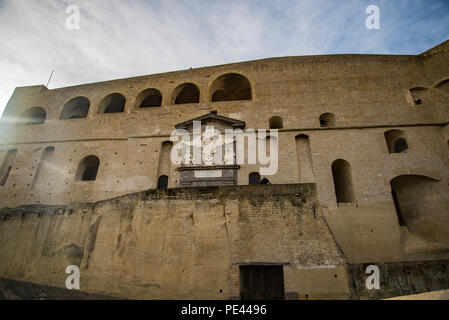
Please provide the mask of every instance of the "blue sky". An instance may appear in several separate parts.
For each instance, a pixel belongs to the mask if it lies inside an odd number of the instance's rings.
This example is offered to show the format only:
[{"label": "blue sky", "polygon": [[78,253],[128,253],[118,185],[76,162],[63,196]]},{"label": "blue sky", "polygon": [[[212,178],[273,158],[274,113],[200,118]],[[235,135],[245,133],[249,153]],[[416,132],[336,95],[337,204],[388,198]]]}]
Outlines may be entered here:
[{"label": "blue sky", "polygon": [[[53,69],[54,73],[49,89],[80,84],[184,69],[281,56],[357,53],[366,54],[418,54],[444,41],[449,39],[449,0],[333,0],[275,0],[271,1],[255,0],[41,0],[0,0],[0,114],[16,86],[46,84]],[[380,30],[368,30],[365,26],[366,15],[365,8],[369,5],[377,5],[380,10]],[[68,5],[77,5],[80,10],[80,30],[69,30],[64,26],[68,16],[65,11]]]}]

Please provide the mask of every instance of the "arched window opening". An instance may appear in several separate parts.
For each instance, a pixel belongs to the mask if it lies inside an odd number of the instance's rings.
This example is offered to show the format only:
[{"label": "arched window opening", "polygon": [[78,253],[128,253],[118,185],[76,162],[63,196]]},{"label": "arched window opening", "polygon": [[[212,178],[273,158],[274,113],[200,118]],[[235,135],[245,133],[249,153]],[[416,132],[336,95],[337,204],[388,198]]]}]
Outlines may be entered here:
[{"label": "arched window opening", "polygon": [[226,74],[219,77],[212,83],[211,90],[211,102],[225,101],[246,100],[252,100],[251,86],[249,80],[245,77],[241,75],[233,73],[229,73],[231,74]]},{"label": "arched window opening", "polygon": [[275,116],[269,119],[269,128],[272,129],[282,129],[283,127],[283,122],[282,118],[278,116]]},{"label": "arched window opening", "polygon": [[261,181],[260,174],[256,172],[254,172],[249,174],[249,185],[257,185],[261,184]]},{"label": "arched window opening", "polygon": [[162,175],[164,176],[160,176],[158,180],[158,184],[157,188],[160,189],[167,189],[168,187],[168,176]]},{"label": "arched window opening", "polygon": [[352,178],[351,168],[350,164],[346,161],[342,159],[338,159],[332,163],[332,171],[334,183],[335,192],[338,203],[351,203],[356,202],[355,195]]},{"label": "arched window opening", "polygon": [[78,119],[87,118],[88,113],[90,106],[90,102],[87,98],[83,97],[78,97],[71,100],[65,105],[63,110],[61,114],[61,118],[62,120],[73,119]]},{"label": "arched window opening", "polygon": [[384,133],[389,153],[403,153],[407,151],[409,147],[406,140],[404,131],[400,130],[389,130]]},{"label": "arched window opening", "polygon": [[320,114],[319,120],[321,128],[322,127],[331,127],[335,126],[335,116],[331,113],[325,113],[321,115]]},{"label": "arched window opening", "polygon": [[156,89],[152,88],[151,89],[147,89],[141,92],[138,96],[136,102],[136,107],[139,108],[143,108],[160,107],[162,103],[162,95],[160,91]]},{"label": "arched window opening", "polygon": [[186,83],[188,84],[183,84],[179,86],[174,90],[173,97],[173,104],[182,104],[195,103],[199,103],[199,99],[200,93],[199,89],[195,84],[191,83]]},{"label": "arched window opening", "polygon": [[78,169],[76,173],[76,181],[92,181],[96,180],[97,175],[100,162],[98,157],[92,155],[86,157],[82,160],[81,161],[78,167]]},{"label": "arched window opening", "polygon": [[126,99],[122,94],[118,93],[114,93],[105,97],[100,104],[99,113],[120,113],[124,112],[125,105],[126,101]]},{"label": "arched window opening", "polygon": [[34,107],[27,110],[21,114],[18,120],[17,124],[32,125],[42,124],[45,122],[46,118],[46,113],[44,109],[40,107]]},{"label": "arched window opening", "polygon": [[0,186],[5,186],[6,183],[9,177],[11,169],[17,153],[17,149],[12,149],[7,152],[5,157],[3,161],[2,167],[0,169]]}]

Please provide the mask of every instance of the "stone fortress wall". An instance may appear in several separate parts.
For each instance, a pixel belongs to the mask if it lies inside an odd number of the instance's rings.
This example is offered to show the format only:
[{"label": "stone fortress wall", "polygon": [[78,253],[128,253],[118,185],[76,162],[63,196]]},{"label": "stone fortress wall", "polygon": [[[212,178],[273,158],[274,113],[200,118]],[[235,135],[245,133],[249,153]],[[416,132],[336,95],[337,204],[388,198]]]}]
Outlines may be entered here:
[{"label": "stone fortress wall", "polygon": [[[418,56],[372,55],[333,55],[275,58],[96,83],[50,90],[43,86],[17,88],[7,106],[2,119],[0,153],[0,203],[3,208],[12,208],[25,205],[62,206],[84,203],[94,203],[156,188],[161,175],[168,177],[168,190],[179,187],[180,173],[177,166],[166,162],[170,134],[177,124],[214,112],[222,116],[243,121],[251,129],[279,128],[279,168],[276,174],[267,178],[275,185],[314,184],[316,191],[315,205],[322,214],[347,264],[392,263],[447,260],[449,255],[449,43],[447,41]],[[249,97],[243,100],[222,101],[226,92],[219,92],[235,79],[249,84],[249,91],[234,91],[234,98]],[[99,160],[96,180],[82,182],[82,169],[88,155]],[[260,166],[243,164],[237,172],[237,185],[248,186],[250,173],[260,172]],[[3,264],[3,276],[23,280],[21,276],[9,271],[15,260]],[[124,100],[123,112],[105,113],[108,107],[117,108],[112,101]],[[26,125],[31,116],[42,119],[43,109],[45,122]],[[5,219],[0,230],[7,230],[9,220]],[[2,255],[12,249],[5,244]],[[83,110],[87,104],[89,109],[84,119]],[[140,108],[141,104],[160,105]]]}]

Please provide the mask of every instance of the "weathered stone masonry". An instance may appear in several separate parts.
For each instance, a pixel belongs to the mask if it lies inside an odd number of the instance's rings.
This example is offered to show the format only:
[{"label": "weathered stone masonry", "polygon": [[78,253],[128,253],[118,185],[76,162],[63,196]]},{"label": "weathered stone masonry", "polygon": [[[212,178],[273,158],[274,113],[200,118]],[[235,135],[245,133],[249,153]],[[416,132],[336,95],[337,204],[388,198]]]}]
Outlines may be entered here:
[{"label": "weathered stone masonry", "polygon": [[[316,204],[314,185],[286,185],[281,186],[245,186],[152,190],[97,203],[72,206],[28,206],[2,210],[0,228],[2,236],[0,247],[2,276],[58,286],[65,283],[65,266],[72,264],[81,265],[82,291],[134,298],[175,298],[182,299],[195,298],[220,299],[239,298],[239,265],[251,263],[283,263],[286,297],[348,296],[348,286],[343,258]],[[313,272],[313,278],[307,275],[318,266],[326,267]],[[13,251],[11,243],[17,243]]]}]

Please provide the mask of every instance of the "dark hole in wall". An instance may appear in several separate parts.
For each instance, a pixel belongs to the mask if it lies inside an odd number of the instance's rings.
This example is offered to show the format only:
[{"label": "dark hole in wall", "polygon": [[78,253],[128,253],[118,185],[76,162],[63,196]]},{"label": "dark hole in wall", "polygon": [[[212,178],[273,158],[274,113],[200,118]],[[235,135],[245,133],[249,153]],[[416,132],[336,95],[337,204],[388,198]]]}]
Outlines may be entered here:
[{"label": "dark hole in wall", "polygon": [[260,174],[258,173],[250,173],[249,178],[249,185],[257,185],[261,184]]},{"label": "dark hole in wall", "polygon": [[105,98],[102,103],[101,109],[104,108],[104,113],[120,113],[124,112],[125,105],[126,101],[126,99],[123,95],[116,93],[117,94],[112,94]]},{"label": "dark hole in wall", "polygon": [[281,117],[276,116],[271,118],[270,117],[269,124],[269,128],[272,129],[282,129],[283,127],[283,121]]},{"label": "dark hole in wall", "polygon": [[338,203],[351,203],[355,202],[355,194],[352,179],[351,167],[349,163],[342,159],[338,159],[332,163],[332,171],[334,183],[335,192]]},{"label": "dark hole in wall", "polygon": [[91,166],[93,167],[88,167],[85,171],[82,178],[83,181],[92,181],[96,180],[97,173],[98,171],[98,167],[96,166]]},{"label": "dark hole in wall", "polygon": [[198,103],[200,94],[199,90],[197,86],[193,84],[185,84],[176,91],[180,91],[179,92],[176,97],[175,102],[175,104],[177,104]]},{"label": "dark hole in wall", "polygon": [[97,175],[100,164],[100,162],[99,158],[93,155],[90,155],[81,160],[76,173],[75,178],[76,181],[91,181],[96,180]]},{"label": "dark hole in wall", "polygon": [[325,113],[321,115],[320,116],[319,120],[321,128],[322,127],[331,127],[335,126],[335,116],[331,113]]},{"label": "dark hole in wall", "polygon": [[146,97],[142,103],[141,102],[140,108],[144,108],[155,107],[161,106],[162,100],[162,96],[161,94],[153,93],[154,94],[150,94],[147,98]]},{"label": "dark hole in wall", "polygon": [[408,149],[408,145],[405,139],[406,138],[400,138],[396,140],[394,146],[394,152],[396,153],[400,153],[404,152]]}]

